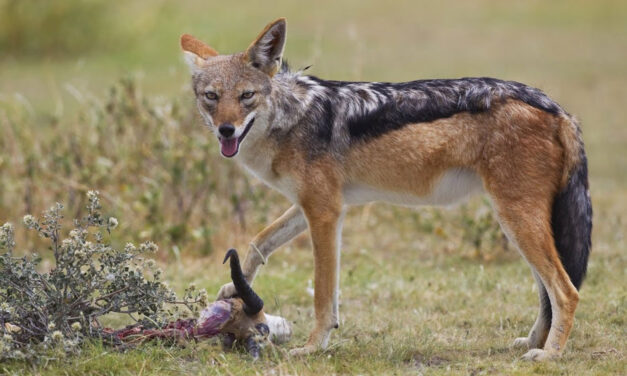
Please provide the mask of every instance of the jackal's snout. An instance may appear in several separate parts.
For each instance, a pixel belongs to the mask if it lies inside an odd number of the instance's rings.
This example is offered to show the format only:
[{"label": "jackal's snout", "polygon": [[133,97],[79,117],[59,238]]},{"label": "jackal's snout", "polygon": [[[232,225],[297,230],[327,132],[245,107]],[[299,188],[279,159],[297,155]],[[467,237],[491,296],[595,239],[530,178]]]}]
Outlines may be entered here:
[{"label": "jackal's snout", "polygon": [[253,112],[246,119],[242,125],[237,127],[230,123],[223,123],[217,127],[218,137],[221,147],[221,151],[222,155],[229,158],[234,156],[238,153],[240,145],[252,127],[255,119]]},{"label": "jackal's snout", "polygon": [[226,123],[219,126],[218,129],[220,136],[227,138],[232,136],[233,135],[235,131],[235,127],[230,123]]}]

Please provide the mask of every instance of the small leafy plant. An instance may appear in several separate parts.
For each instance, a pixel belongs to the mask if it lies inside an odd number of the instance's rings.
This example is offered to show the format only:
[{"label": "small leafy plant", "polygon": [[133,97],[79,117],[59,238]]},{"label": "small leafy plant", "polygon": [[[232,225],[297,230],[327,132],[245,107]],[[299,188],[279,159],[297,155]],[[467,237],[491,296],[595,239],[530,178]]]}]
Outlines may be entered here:
[{"label": "small leafy plant", "polygon": [[125,314],[145,328],[160,327],[180,313],[179,306],[183,306],[185,311],[197,312],[199,307],[207,304],[207,292],[191,286],[180,301],[161,279],[161,271],[148,256],[158,251],[157,244],[148,241],[137,246],[128,242],[123,249],[117,249],[105,240],[118,224],[118,220],[112,217],[106,218],[102,215],[98,192],[89,191],[87,195],[87,216],[74,222],[74,227],[66,237],[62,235],[62,205],[57,203],[43,214],[42,220],[28,214],[23,218],[24,225],[49,241],[54,264],[50,271],[40,271],[42,257],[36,254],[20,257],[15,256],[14,227],[8,223],[0,227],[0,248],[5,251],[0,257],[0,359],[31,359],[47,351],[61,357],[80,350],[80,343],[86,338],[101,338],[112,341],[100,320],[110,313]]}]

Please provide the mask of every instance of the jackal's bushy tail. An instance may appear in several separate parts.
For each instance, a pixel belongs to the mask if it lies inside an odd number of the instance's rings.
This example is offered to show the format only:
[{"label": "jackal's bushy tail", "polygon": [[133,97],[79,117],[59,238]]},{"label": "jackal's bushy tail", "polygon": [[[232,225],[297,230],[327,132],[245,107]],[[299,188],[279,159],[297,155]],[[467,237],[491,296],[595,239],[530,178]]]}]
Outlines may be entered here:
[{"label": "jackal's bushy tail", "polygon": [[[585,276],[591,244],[592,216],[592,208],[589,190],[587,160],[581,139],[579,127],[573,118],[564,119],[569,124],[563,124],[561,138],[566,150],[566,183],[561,191],[556,196],[553,205],[551,223],[556,247],[563,265],[574,286],[579,289]],[[577,162],[569,166],[568,160]],[[576,138],[572,139],[574,129]]]}]

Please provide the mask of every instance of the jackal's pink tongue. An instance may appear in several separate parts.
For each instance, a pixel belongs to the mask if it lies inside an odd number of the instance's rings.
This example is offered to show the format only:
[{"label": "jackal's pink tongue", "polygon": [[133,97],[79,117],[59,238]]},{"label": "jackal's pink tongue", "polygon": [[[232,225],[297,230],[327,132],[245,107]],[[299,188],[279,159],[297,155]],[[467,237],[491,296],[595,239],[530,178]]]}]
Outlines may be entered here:
[{"label": "jackal's pink tongue", "polygon": [[238,140],[237,138],[234,138],[230,139],[222,139],[220,140],[221,146],[221,151],[223,155],[227,157],[231,157],[237,153],[238,149]]}]

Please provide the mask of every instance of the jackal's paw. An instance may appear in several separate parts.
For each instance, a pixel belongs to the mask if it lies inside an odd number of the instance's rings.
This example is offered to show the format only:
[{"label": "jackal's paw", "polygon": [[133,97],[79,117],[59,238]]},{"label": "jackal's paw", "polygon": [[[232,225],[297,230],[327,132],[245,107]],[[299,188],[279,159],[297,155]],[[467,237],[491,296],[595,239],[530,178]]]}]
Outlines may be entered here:
[{"label": "jackal's paw", "polygon": [[511,347],[516,348],[522,348],[526,349],[530,348],[529,343],[530,342],[528,337],[519,337],[514,340],[511,346]]},{"label": "jackal's paw", "polygon": [[305,345],[305,346],[297,348],[295,348],[289,351],[289,355],[292,356],[304,356],[312,354],[320,350],[320,346],[310,345]]},{"label": "jackal's paw", "polygon": [[558,354],[554,354],[542,349],[531,349],[525,354],[521,357],[525,360],[532,361],[544,361],[558,356]]},{"label": "jackal's paw", "polygon": [[512,348],[529,349],[540,349],[544,346],[544,342],[540,342],[537,338],[531,337],[519,337],[514,340],[511,346]]}]

